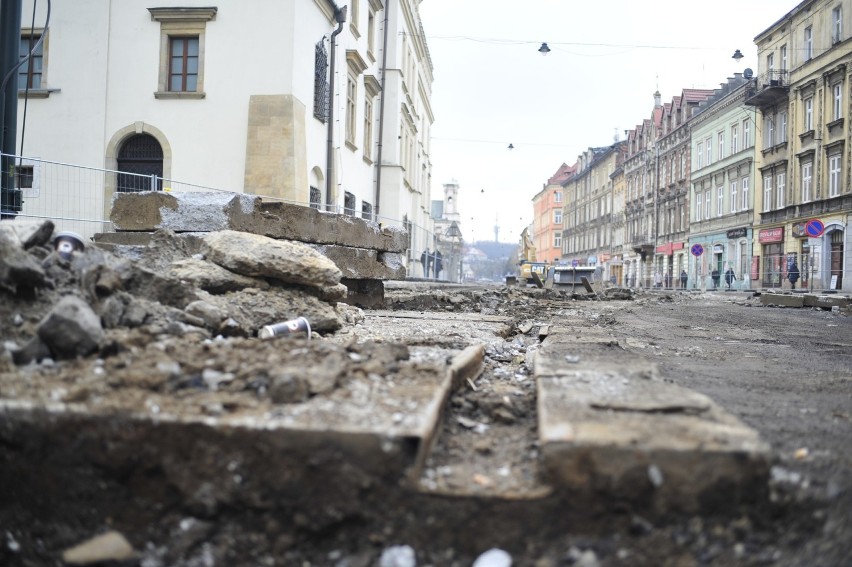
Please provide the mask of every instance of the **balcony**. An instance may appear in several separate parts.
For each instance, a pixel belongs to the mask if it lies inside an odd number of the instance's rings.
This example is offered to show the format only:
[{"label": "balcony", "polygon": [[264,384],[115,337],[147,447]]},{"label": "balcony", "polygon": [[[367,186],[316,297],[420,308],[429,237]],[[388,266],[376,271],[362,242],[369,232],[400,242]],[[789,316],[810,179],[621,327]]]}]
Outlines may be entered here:
[{"label": "balcony", "polygon": [[766,107],[774,105],[786,99],[789,94],[789,71],[785,70],[772,70],[753,79],[746,89],[745,105],[760,107]]},{"label": "balcony", "polygon": [[654,252],[655,248],[655,239],[648,235],[632,235],[630,238],[630,246],[636,253],[641,255],[644,261],[645,256]]}]

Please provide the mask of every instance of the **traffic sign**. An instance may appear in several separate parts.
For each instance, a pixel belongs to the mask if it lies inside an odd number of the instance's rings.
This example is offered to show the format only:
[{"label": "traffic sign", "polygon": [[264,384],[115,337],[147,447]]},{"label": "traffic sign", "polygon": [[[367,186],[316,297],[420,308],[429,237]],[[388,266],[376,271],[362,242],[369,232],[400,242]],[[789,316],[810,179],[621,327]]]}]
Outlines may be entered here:
[{"label": "traffic sign", "polygon": [[700,244],[696,244],[691,247],[691,252],[695,257],[700,256],[703,254],[704,250],[703,246]]},{"label": "traffic sign", "polygon": [[819,237],[823,234],[825,229],[824,224],[821,220],[817,219],[812,219],[806,222],[806,233],[811,237],[815,238]]}]

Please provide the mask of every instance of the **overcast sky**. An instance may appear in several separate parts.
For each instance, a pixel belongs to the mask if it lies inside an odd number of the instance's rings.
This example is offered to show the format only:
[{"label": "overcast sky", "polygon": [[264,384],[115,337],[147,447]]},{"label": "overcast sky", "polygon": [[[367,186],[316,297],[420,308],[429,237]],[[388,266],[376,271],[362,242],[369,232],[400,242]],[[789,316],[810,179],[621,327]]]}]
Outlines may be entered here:
[{"label": "overcast sky", "polygon": [[[495,219],[500,227],[499,241],[516,242],[523,227],[532,222],[532,198],[564,162],[571,165],[586,148],[609,145],[652,114],[654,92],[659,89],[665,104],[685,88],[715,88],[729,76],[750,66],[757,73],[755,37],[799,4],[799,0],[718,0],[702,3],[674,0],[613,0],[603,1],[533,0],[423,0],[420,11],[434,68],[432,102],[435,119],[432,131],[432,199],[443,199],[443,184],[454,179],[460,184],[460,208],[464,240],[493,240]],[[537,52],[543,41],[552,49],[545,57]],[[737,48],[746,56],[738,63],[730,57]]]}]

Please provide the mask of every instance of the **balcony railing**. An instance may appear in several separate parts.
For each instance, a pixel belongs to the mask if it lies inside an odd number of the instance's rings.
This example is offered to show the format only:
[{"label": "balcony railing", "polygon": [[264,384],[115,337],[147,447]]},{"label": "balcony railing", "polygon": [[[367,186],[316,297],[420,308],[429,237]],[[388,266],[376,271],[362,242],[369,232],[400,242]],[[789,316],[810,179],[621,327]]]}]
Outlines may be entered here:
[{"label": "balcony railing", "polygon": [[751,106],[763,107],[773,105],[787,97],[789,92],[789,70],[771,70],[759,76],[754,78],[746,89],[746,95],[744,103]]}]

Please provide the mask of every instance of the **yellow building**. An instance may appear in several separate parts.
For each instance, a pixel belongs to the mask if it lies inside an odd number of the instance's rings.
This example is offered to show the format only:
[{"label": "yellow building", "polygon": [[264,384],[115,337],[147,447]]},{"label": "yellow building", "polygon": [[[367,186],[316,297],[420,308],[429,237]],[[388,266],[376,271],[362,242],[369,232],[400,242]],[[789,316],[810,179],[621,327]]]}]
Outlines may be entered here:
[{"label": "yellow building", "polygon": [[[756,177],[754,230],[755,234],[751,277],[755,284],[770,287],[852,290],[852,263],[848,255],[852,201],[850,186],[850,126],[848,118],[852,118],[850,75],[852,71],[852,0],[809,0],[802,3],[756,37],[758,52],[758,68],[752,79],[745,103],[756,108]],[[791,283],[790,272],[800,272],[799,281]]]}]

